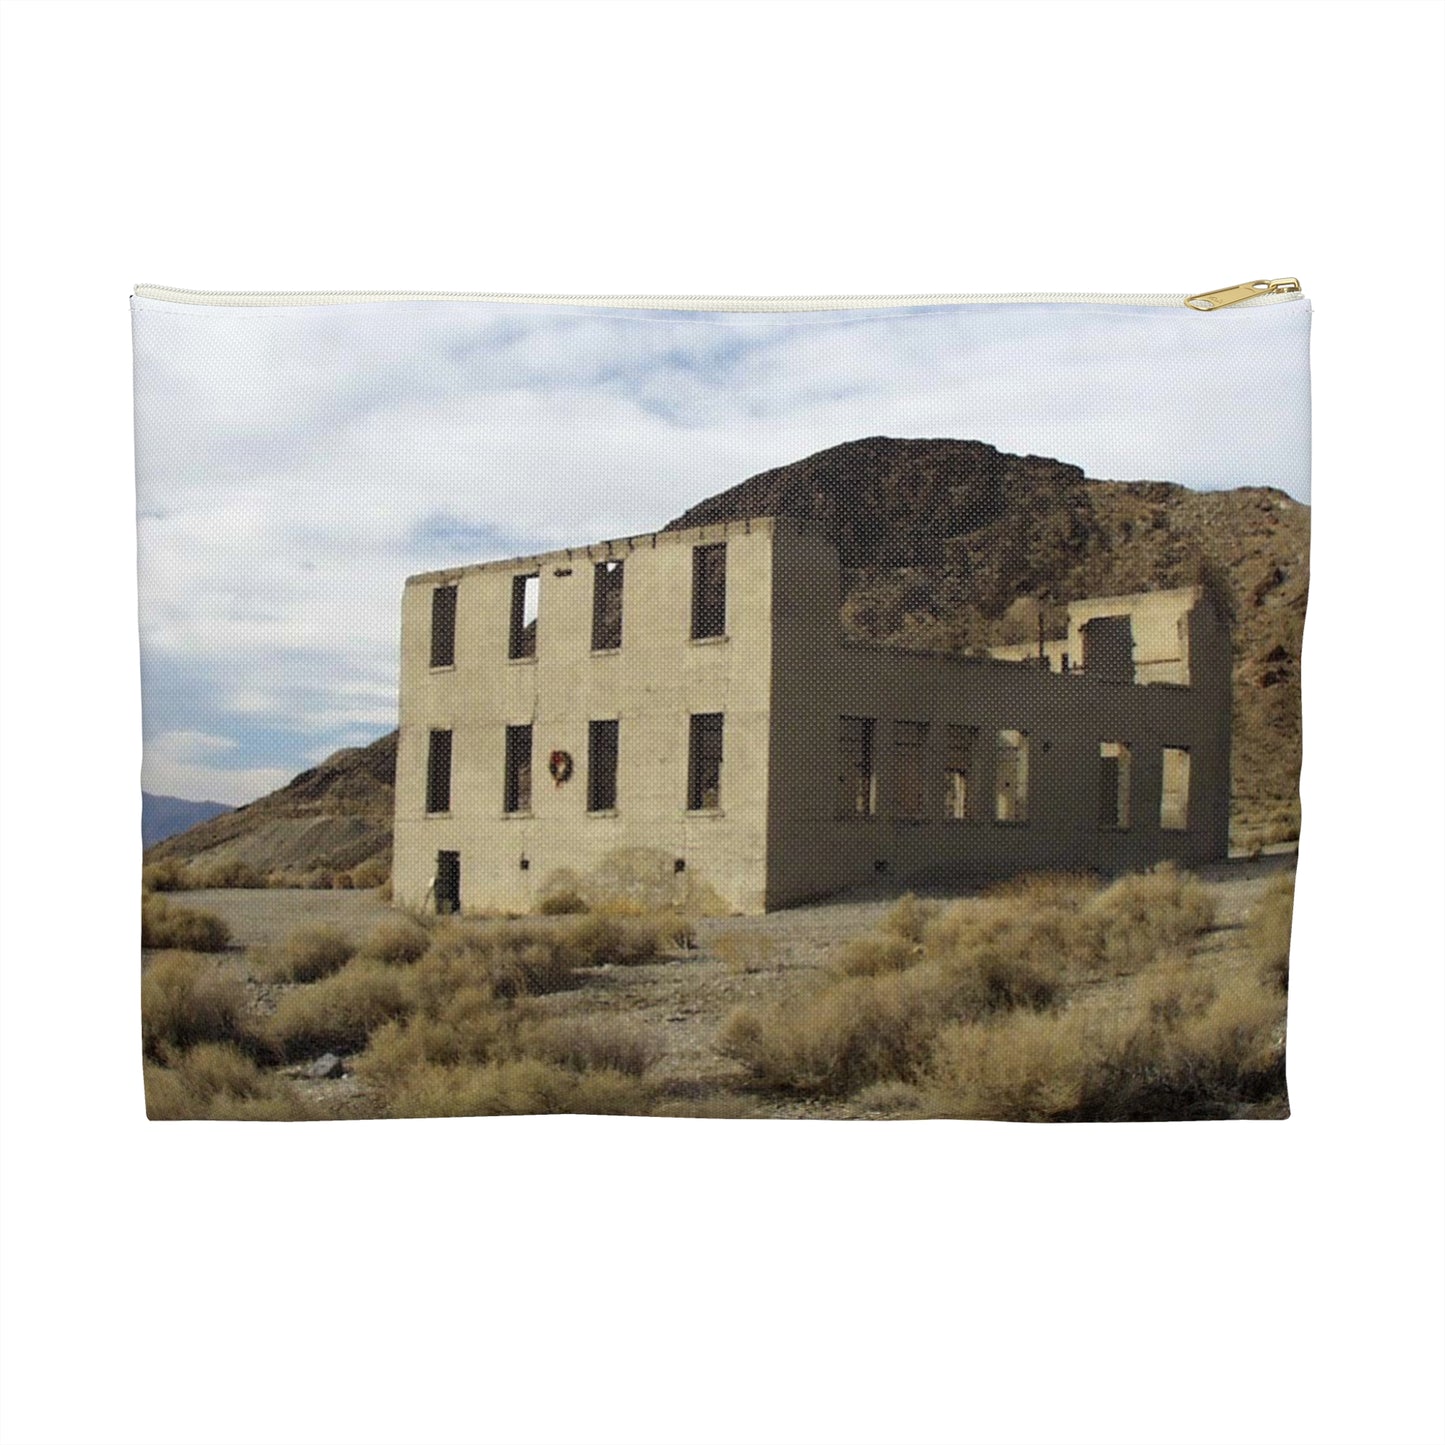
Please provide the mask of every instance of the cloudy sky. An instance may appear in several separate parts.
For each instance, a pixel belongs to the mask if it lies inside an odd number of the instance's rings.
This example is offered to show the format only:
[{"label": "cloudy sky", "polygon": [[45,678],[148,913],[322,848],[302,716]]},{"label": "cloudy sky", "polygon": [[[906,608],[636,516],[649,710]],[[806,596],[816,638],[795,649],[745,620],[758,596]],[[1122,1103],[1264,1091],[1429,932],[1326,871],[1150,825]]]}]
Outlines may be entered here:
[{"label": "cloudy sky", "polygon": [[476,303],[396,303],[290,308],[206,308],[135,299],[139,576],[147,791],[239,804],[263,794],[340,747],[368,742],[395,725],[399,599],[404,577],[419,571],[655,529],[692,503],[759,471],[863,435],[970,438],[1074,463],[1094,478],[1168,480],[1203,489],[1269,484],[1309,501],[1307,302],[1201,314],[1180,308],[982,305],[889,311],[774,314],[634,312]]}]

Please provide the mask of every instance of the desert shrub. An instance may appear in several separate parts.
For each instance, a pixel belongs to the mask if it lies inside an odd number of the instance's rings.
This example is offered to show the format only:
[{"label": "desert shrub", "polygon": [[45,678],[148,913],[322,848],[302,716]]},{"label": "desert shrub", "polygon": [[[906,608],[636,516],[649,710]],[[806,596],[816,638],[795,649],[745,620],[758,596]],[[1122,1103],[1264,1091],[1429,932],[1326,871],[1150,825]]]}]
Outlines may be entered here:
[{"label": "desert shrub", "polygon": [[437,928],[429,951],[415,966],[416,978],[423,990],[432,987],[448,992],[467,984],[486,988],[499,997],[549,993],[575,984],[575,968],[588,961],[578,949],[566,927],[551,924],[496,921],[466,923],[449,921]]},{"label": "desert shrub", "polygon": [[376,958],[391,964],[405,964],[414,962],[426,952],[431,943],[431,935],[427,929],[409,918],[385,920],[376,927],[363,945],[362,952],[366,957]]},{"label": "desert shrub", "polygon": [[461,957],[444,960],[430,955],[412,970],[397,972],[405,981],[410,1005],[407,1014],[383,1025],[372,1035],[365,1053],[356,1061],[357,1072],[385,1091],[394,1089],[408,1072],[424,1064],[477,1064],[517,1057],[522,1051],[518,1033],[536,1019],[535,1005],[528,997],[503,997]]},{"label": "desert shrub", "polygon": [[1084,916],[1103,925],[1103,950],[1110,963],[1123,972],[1143,967],[1162,950],[1175,948],[1211,928],[1215,910],[1213,897],[1199,881],[1166,861],[1148,872],[1124,876],[1099,892],[1083,907]]},{"label": "desert shrub", "polygon": [[338,972],[284,994],[268,1023],[268,1033],[287,1059],[303,1059],[327,1052],[348,1053],[364,1047],[370,1034],[388,1020],[402,1016],[412,1005],[411,995],[401,971],[375,960],[353,960]]},{"label": "desert shrub", "polygon": [[638,1114],[648,1112],[650,1092],[637,1078],[607,1069],[581,1073],[541,1060],[524,1058],[478,1065],[426,1065],[409,1073],[389,1099],[388,1112],[397,1117],[420,1117],[566,1113],[589,1114]]},{"label": "desert shrub", "polygon": [[182,908],[157,895],[144,895],[142,899],[142,947],[148,949],[177,949],[195,952],[220,952],[230,943],[230,930],[222,920],[212,913]]},{"label": "desert shrub", "polygon": [[1054,908],[1069,910],[1077,909],[1099,890],[1101,880],[1096,874],[1080,871],[1045,871],[1019,874],[991,885],[985,892],[988,899],[1007,901],[1015,910]]},{"label": "desert shrub", "polygon": [[967,966],[970,961],[986,955],[1002,968],[1004,959],[1057,982],[1067,978],[1092,977],[1097,971],[1104,952],[1104,927],[1075,908],[1048,901],[1033,908],[1005,899],[992,899],[961,903],[940,915],[926,930],[925,953],[954,967]]},{"label": "desert shrub", "polygon": [[1098,996],[1076,1001],[1058,1017],[1016,1012],[942,1030],[921,1087],[933,1111],[947,1116],[1031,1120],[1070,1119],[1138,1119],[1221,1116],[1276,1093],[1283,1084],[1284,1035],[1282,1005],[1278,992],[1247,978],[1228,991],[1184,990],[1167,974],[1125,1004]]},{"label": "desert shrub", "polygon": [[618,1019],[604,1016],[600,1018],[559,1018],[542,1021],[522,1034],[518,1044],[526,1054],[581,1071],[604,1069],[631,1076],[640,1076],[646,1073],[658,1056],[657,1048],[643,1031]]},{"label": "desert shrub", "polygon": [[922,945],[913,941],[904,933],[886,932],[880,934],[864,935],[846,942],[832,961],[832,967],[843,976],[870,976],[901,971],[917,963],[923,953]]},{"label": "desert shrub", "polygon": [[265,877],[259,870],[237,859],[193,863],[186,872],[187,881],[183,886],[193,889],[240,889],[261,888],[266,886]]},{"label": "desert shrub", "polygon": [[758,1083],[767,1088],[829,1094],[847,1093],[882,1079],[910,1079],[926,1058],[931,1038],[943,1016],[948,989],[937,969],[914,968],[901,973],[832,979],[821,988],[768,1009],[745,1008],[734,1011],[724,1023],[719,1042],[722,1051],[744,1063]]},{"label": "desert shrub", "polygon": [[355,946],[347,935],[332,925],[309,925],[294,931],[280,949],[254,950],[251,956],[252,970],[255,976],[266,980],[311,983],[336,973],[354,956]]},{"label": "desert shrub", "polygon": [[579,892],[569,889],[560,889],[544,896],[538,905],[538,912],[545,916],[556,916],[582,914],[589,911],[589,905]]},{"label": "desert shrub", "polygon": [[1289,963],[1295,883],[1295,875],[1290,873],[1273,879],[1252,911],[1247,924],[1248,945],[1257,960],[1262,978],[1282,992],[1288,991]]},{"label": "desert shrub", "polygon": [[1198,968],[1184,955],[1172,954],[1155,961],[1150,969],[1138,976],[1133,995],[1134,1006],[1144,1011],[1151,1022],[1171,1027],[1201,1014],[1213,1003],[1218,994],[1217,982],[1211,972]]},{"label": "desert shrub", "polygon": [[937,915],[938,907],[923,902],[911,893],[905,893],[894,905],[884,919],[883,930],[886,935],[899,938],[911,944],[921,945],[928,927]]},{"label": "desert shrub", "polygon": [[168,1068],[147,1062],[144,1073],[147,1116],[154,1120],[199,1119],[295,1120],[315,1117],[315,1113],[288,1082],[260,1070],[252,1059],[232,1046],[221,1044],[200,1044],[177,1056]]},{"label": "desert shrub", "polygon": [[746,1064],[756,1081],[768,1088],[832,1094],[849,1093],[881,1081],[913,1081],[927,1060],[937,1031],[954,1020],[977,1020],[1011,1010],[1043,1011],[1056,1007],[1063,998],[1072,954],[1087,953],[1097,933],[1075,915],[1053,907],[1034,917],[1007,905],[961,904],[946,913],[921,915],[909,908],[878,933],[849,941],[811,988],[772,1008],[740,1010],[725,1022],[720,1044],[725,1052]]},{"label": "desert shrub", "polygon": [[366,890],[378,888],[390,880],[390,865],[386,859],[378,857],[364,861],[351,871],[352,882],[355,889]]},{"label": "desert shrub", "polygon": [[931,1111],[948,1117],[1038,1120],[1064,1117],[1077,1110],[1083,1091],[1088,1060],[1082,1014],[1071,1009],[1059,1017],[1022,1013],[999,1015],[985,1021],[957,1023],[940,1032],[921,1091]]},{"label": "desert shrub", "polygon": [[144,866],[142,872],[142,889],[146,892],[163,892],[178,891],[188,886],[186,871],[177,860],[165,860]]},{"label": "desert shrub", "polygon": [[629,917],[602,913],[590,913],[571,924],[565,936],[568,947],[575,956],[576,966],[626,966],[653,962],[663,951],[674,920],[648,916]]},{"label": "desert shrub", "polygon": [[1242,976],[1199,1011],[1164,1020],[1142,1011],[1118,1024],[1108,1046],[1101,1048],[1083,1088],[1076,1116],[1087,1119],[1141,1119],[1184,1116],[1215,1116],[1232,1112],[1240,1105],[1262,1100],[1283,1088],[1285,1031],[1282,996],[1271,985]]},{"label": "desert shrub", "polygon": [[211,959],[188,952],[165,952],[153,959],[141,976],[141,1003],[144,1053],[151,1058],[161,1058],[171,1051],[187,1049],[196,1044],[214,1042],[252,1043],[252,1032],[246,1018],[246,996],[243,982]]},{"label": "desert shrub", "polygon": [[[725,1024],[720,1042],[725,1052],[743,1062],[763,1087],[832,1094],[849,1093],[881,1081],[914,1081],[925,1064],[938,1031],[954,1021],[977,1021],[1016,1009],[1037,1013],[1060,1008],[1072,977],[1092,967],[1101,947],[1102,927],[1050,901],[1033,913],[1007,899],[966,902],[944,912],[907,908],[886,922],[881,932],[849,941],[808,989],[772,1008],[738,1010]],[[1056,900],[1060,890],[1051,886],[1046,897]]]}]

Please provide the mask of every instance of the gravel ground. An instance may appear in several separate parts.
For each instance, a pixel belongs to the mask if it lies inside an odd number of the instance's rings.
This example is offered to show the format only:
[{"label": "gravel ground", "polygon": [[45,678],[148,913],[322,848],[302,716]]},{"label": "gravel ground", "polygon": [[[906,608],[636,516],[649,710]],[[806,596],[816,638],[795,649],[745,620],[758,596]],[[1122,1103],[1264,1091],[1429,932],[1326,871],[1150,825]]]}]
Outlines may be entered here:
[{"label": "gravel ground", "polygon": [[[581,987],[541,999],[541,1007],[559,1015],[616,1015],[648,1032],[660,1052],[654,1075],[677,1108],[751,1113],[777,1117],[845,1117],[846,1104],[817,1101],[780,1101],[751,1094],[741,1067],[716,1050],[717,1033],[732,1008],[782,997],[823,966],[838,945],[877,926],[896,900],[896,893],[872,890],[764,916],[705,919],[696,926],[697,947],[651,965],[586,970]],[[372,892],[287,890],[209,890],[174,896],[178,904],[217,913],[231,927],[234,942],[226,961],[246,976],[245,949],[280,943],[302,924],[334,924],[359,940],[393,911]],[[1232,940],[1272,876],[1295,866],[1292,852],[1240,859],[1196,870],[1216,894],[1219,911],[1215,930],[1201,942],[1200,955],[1216,954],[1219,967],[1232,968],[1241,962]],[[363,1086],[350,1075],[326,1081],[298,1078],[299,1086],[328,1112],[344,1117],[370,1113]],[[257,1010],[269,1013],[282,986],[247,981]],[[919,890],[920,896],[945,902],[970,895],[957,890]]]}]

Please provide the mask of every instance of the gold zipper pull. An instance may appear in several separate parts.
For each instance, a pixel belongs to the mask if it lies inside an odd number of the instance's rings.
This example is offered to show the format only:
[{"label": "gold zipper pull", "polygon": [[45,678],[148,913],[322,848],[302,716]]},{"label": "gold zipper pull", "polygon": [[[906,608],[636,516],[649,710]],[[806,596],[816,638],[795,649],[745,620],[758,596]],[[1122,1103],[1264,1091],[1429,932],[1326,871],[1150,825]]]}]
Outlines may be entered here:
[{"label": "gold zipper pull", "polygon": [[1187,306],[1200,311],[1212,311],[1257,296],[1301,291],[1302,287],[1296,278],[1281,278],[1272,280],[1257,280],[1188,297],[1184,302]]}]

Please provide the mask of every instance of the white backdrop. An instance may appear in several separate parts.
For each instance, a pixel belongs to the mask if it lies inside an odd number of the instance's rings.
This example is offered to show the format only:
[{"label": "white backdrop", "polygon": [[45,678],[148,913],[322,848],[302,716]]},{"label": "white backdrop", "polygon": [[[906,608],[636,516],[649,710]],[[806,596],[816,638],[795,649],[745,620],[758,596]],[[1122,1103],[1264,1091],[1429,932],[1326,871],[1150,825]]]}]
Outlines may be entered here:
[{"label": "white backdrop", "polygon": [[[619,1442],[1415,1442],[1441,1439],[1442,933],[1441,6],[1432,4],[23,3],[5,9],[7,185],[3,562],[4,1439],[13,1442]],[[548,1119],[290,1127],[146,1125],[136,1021],[139,724],[126,296],[133,281],[244,289],[385,287],[631,292],[1187,291],[1294,273],[1315,302],[1314,589],[1305,643],[1306,771],[1292,998],[1289,1123],[1068,1128]]]}]

